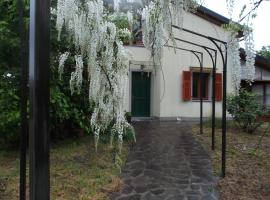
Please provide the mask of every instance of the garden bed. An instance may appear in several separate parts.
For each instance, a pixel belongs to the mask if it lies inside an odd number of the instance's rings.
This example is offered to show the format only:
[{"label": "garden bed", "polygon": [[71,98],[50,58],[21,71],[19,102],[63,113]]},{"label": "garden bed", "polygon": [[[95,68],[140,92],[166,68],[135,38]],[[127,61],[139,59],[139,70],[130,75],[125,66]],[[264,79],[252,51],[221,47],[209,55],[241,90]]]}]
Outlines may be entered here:
[{"label": "garden bed", "polygon": [[[224,179],[220,179],[218,185],[220,196],[220,200],[227,200],[231,199],[236,200],[263,200],[270,199],[270,133],[266,134],[262,140],[262,142],[257,149],[257,145],[266,127],[262,128],[252,135],[243,132],[234,126],[234,125],[231,121],[228,125],[227,140],[227,167],[226,176]],[[211,132],[210,123],[204,123],[204,135],[199,135],[199,126],[193,126],[193,134],[201,143],[209,153],[211,155],[214,171],[214,172],[218,177],[220,175],[221,159],[221,129],[218,129],[216,135],[216,151],[211,151]]]},{"label": "garden bed", "polygon": [[[51,199],[64,200],[84,199],[99,200],[107,199],[109,193],[117,191],[120,189],[122,183],[119,177],[120,171],[114,163],[115,151],[109,148],[109,144],[104,144],[100,142],[97,153],[95,153],[94,143],[91,135],[86,137],[69,139],[62,142],[52,145],[50,163],[51,161]],[[0,200],[17,200],[19,195],[19,152],[15,151],[0,151]],[[121,156],[122,164],[124,164],[128,153],[128,146],[124,145]]]}]

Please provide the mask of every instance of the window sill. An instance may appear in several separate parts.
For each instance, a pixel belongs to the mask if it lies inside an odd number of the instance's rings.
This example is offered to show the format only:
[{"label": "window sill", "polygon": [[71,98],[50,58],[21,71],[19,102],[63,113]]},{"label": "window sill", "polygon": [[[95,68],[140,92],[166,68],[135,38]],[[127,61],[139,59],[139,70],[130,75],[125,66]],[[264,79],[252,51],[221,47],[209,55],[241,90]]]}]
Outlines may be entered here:
[{"label": "window sill", "polygon": [[[203,102],[212,102],[212,100],[208,99],[203,99]],[[200,99],[193,99],[190,101],[195,102],[200,102]]]}]

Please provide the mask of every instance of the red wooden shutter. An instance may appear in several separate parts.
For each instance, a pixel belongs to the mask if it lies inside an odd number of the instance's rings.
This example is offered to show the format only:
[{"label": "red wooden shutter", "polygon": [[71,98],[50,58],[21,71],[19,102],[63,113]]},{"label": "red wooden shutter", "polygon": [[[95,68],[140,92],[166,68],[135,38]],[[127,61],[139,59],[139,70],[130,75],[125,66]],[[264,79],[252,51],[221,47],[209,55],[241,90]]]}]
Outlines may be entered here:
[{"label": "red wooden shutter", "polygon": [[188,101],[191,100],[191,72],[189,71],[183,71],[183,89],[182,87],[183,93],[183,99],[184,101]]},{"label": "red wooden shutter", "polygon": [[215,91],[216,101],[222,101],[222,74],[220,73],[216,73],[216,80]]}]

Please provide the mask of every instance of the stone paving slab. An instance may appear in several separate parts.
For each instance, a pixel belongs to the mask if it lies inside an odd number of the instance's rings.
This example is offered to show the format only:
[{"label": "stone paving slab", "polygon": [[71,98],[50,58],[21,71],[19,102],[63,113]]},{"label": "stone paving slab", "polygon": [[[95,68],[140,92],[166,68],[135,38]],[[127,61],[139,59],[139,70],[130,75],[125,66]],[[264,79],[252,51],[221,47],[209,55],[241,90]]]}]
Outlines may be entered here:
[{"label": "stone paving slab", "polygon": [[137,136],[137,143],[131,151],[124,169],[121,176],[124,184],[120,192],[112,194],[110,200],[218,200],[218,195],[216,185],[217,179],[213,176],[210,158],[200,144],[196,142],[191,133],[191,127],[188,123],[151,121],[149,122],[138,122],[134,123]]}]

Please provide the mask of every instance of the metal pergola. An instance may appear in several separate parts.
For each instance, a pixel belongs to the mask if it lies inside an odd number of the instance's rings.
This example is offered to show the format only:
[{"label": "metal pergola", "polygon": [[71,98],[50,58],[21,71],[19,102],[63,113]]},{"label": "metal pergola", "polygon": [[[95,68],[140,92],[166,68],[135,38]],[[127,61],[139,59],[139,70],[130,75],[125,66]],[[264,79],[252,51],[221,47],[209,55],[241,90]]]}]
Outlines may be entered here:
[{"label": "metal pergola", "polygon": [[199,37],[204,38],[212,42],[217,49],[221,57],[223,66],[223,77],[222,100],[223,98],[222,105],[222,157],[221,172],[221,176],[225,178],[226,166],[226,135],[227,129],[226,112],[227,86],[227,55],[228,51],[227,46],[227,42],[221,40],[213,37],[202,34],[177,26],[173,25],[172,27],[178,30],[182,30],[183,31]]},{"label": "metal pergola", "polygon": [[[215,118],[216,120],[215,113],[215,104],[216,96],[215,91],[216,73],[217,52],[217,50],[207,46],[194,43],[195,42],[192,42],[178,38],[173,38],[177,41],[183,42],[191,45],[199,47],[205,50],[209,56],[211,60],[212,64],[213,71],[212,74],[212,121],[211,125],[212,129],[212,144],[211,146],[212,150],[215,150]],[[203,119],[202,102],[203,102],[201,97],[200,102],[200,132],[202,135],[203,131]],[[202,73],[201,71],[200,73]],[[202,91],[202,88],[201,89]]]},{"label": "metal pergola", "polygon": [[[30,106],[29,127],[30,131],[29,138],[29,152],[30,158],[29,162],[30,182],[29,191],[30,200],[50,200],[50,164],[49,157],[50,153],[49,140],[49,100],[50,88],[49,83],[50,75],[49,71],[50,49],[50,0],[30,0],[30,24],[29,47],[29,79],[30,101]],[[213,67],[213,81],[215,83],[215,79],[217,59],[217,51],[220,55],[223,63],[222,117],[222,151],[221,176],[225,178],[226,162],[226,112],[227,68],[227,43],[221,40],[173,25],[173,28],[211,41],[215,45],[216,49],[176,38],[177,41],[188,43],[201,48],[207,52],[211,59]],[[25,200],[26,196],[26,137],[28,124],[27,119],[27,80],[26,76],[27,70],[24,66],[26,62],[22,59],[25,57],[24,47],[22,44],[21,57],[22,78],[21,83],[21,110],[22,122],[20,158],[20,200]],[[214,151],[215,145],[215,84],[212,83],[213,90],[212,97],[212,148]],[[193,53],[200,63],[200,81],[202,80],[203,64],[203,52],[177,47],[173,48]],[[203,102],[202,95],[200,95],[200,132],[203,133],[202,120],[203,114]],[[23,12],[19,12],[20,22],[21,41],[25,40],[25,36],[23,30]],[[23,7],[23,0],[18,0],[18,8]]]}]

